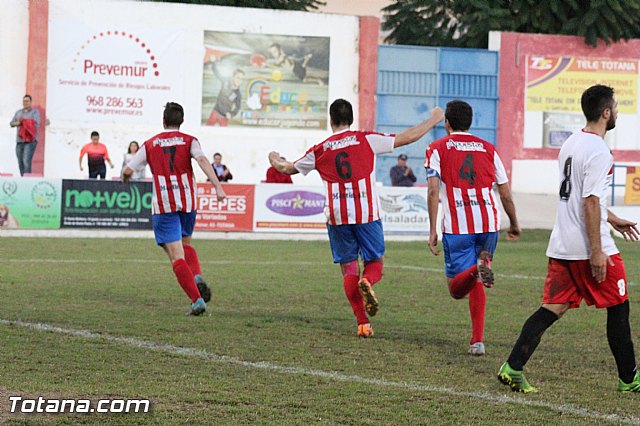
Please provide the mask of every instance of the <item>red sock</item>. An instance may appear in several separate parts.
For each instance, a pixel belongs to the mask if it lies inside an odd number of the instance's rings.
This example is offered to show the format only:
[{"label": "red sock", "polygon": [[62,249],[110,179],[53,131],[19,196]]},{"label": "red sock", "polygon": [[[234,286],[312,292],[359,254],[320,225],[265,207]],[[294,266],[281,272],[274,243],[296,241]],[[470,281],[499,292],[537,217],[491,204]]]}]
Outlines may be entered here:
[{"label": "red sock", "polygon": [[365,262],[364,265],[363,278],[367,278],[370,284],[373,285],[380,281],[382,277],[383,267],[382,261],[378,260],[374,260],[376,261]]},{"label": "red sock", "polygon": [[475,285],[477,281],[478,273],[477,269],[477,265],[475,265],[458,274],[453,278],[449,284],[449,290],[452,297],[456,299],[460,299],[464,297],[472,290]]},{"label": "red sock", "polygon": [[344,278],[344,291],[352,307],[352,309],[357,319],[358,325],[369,323],[369,321],[364,307],[363,300],[358,287],[359,277],[356,275],[346,275]]},{"label": "red sock", "polygon": [[483,342],[483,337],[485,317],[486,296],[483,284],[478,282],[469,293],[469,305],[472,327],[472,335],[470,343],[471,344],[478,342]]},{"label": "red sock", "polygon": [[177,259],[173,264],[173,269],[178,281],[184,292],[188,295],[192,302],[194,302],[200,297],[201,297],[198,289],[195,283],[194,276],[185,259]]},{"label": "red sock", "polygon": [[194,275],[201,275],[201,269],[200,264],[196,250],[191,246],[187,244],[183,244],[184,251],[185,255],[185,259],[190,268]]}]

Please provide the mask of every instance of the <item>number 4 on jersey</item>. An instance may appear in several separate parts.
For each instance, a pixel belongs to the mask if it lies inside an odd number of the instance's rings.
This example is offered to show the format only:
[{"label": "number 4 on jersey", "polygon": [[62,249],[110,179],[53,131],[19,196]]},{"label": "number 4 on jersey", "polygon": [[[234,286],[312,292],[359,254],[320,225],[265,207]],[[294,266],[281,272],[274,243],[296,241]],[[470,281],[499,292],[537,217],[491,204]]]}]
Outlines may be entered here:
[{"label": "number 4 on jersey", "polygon": [[459,178],[468,181],[469,185],[473,185],[475,181],[476,175],[473,164],[473,154],[468,154],[465,158],[459,170]]}]

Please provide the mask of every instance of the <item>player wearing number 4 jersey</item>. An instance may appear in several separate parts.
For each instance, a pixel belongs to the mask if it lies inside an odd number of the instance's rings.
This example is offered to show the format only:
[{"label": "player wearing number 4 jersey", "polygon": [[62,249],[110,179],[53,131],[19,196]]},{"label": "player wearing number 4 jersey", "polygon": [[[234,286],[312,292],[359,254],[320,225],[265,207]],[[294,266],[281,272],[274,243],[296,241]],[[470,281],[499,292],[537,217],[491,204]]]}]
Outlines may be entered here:
[{"label": "player wearing number 4 jersey", "polygon": [[500,216],[494,192],[495,184],[504,208],[510,220],[510,226],[507,234],[509,239],[517,239],[520,231],[504,167],[493,145],[468,133],[474,113],[468,103],[458,100],[448,102],[445,113],[445,126],[448,136],[435,141],[428,146],[425,165],[428,179],[428,205],[430,225],[429,250],[435,255],[440,254],[436,248],[438,237],[436,220],[439,200],[442,206],[443,218],[442,227],[446,274],[450,293],[453,298],[460,299],[468,295],[472,326],[469,354],[478,356],[486,354],[483,339],[486,298],[484,287],[493,287],[493,274],[490,265],[497,244],[500,225]]},{"label": "player wearing number 4 jersey", "polygon": [[604,140],[605,133],[615,127],[617,115],[617,102],[612,88],[601,85],[589,87],[582,95],[581,104],[587,123],[584,129],[571,135],[563,145],[558,156],[560,170],[559,201],[556,220],[547,249],[548,271],[544,288],[542,307],[526,321],[509,357],[498,372],[498,379],[516,391],[527,393],[537,391],[527,381],[522,370],[540,342],[543,333],[569,309],[578,307],[583,299],[590,305],[607,309],[607,338],[618,368],[618,390],[622,392],[640,392],[640,374],[637,370],[629,322],[629,306],[626,274],[622,259],[610,233],[607,222],[627,239],[638,240],[638,232],[634,223],[619,218],[607,210],[607,199],[612,176],[613,157]]},{"label": "player wearing number 4 jersey", "polygon": [[[270,152],[269,157],[272,166],[282,173],[291,174],[301,173],[305,175],[316,169],[323,181],[326,193],[327,226],[334,262],[341,265],[345,293],[356,317],[358,326],[357,334],[361,337],[372,337],[373,331],[368,316],[374,316],[378,310],[378,300],[372,288],[382,278],[383,260],[385,249],[378,199],[375,189],[375,154],[392,152],[394,148],[406,145],[417,141],[442,120],[442,110],[438,107],[434,108],[429,119],[396,135],[384,135],[379,133],[349,130],[353,120],[352,104],[340,98],[330,105],[330,118],[333,135],[309,149],[305,155],[294,163],[283,160],[278,152]],[[358,260],[359,255],[363,258],[364,268],[361,276]]]},{"label": "player wearing number 4 jersey", "polygon": [[212,292],[202,278],[199,260],[195,249],[190,245],[196,217],[196,203],[195,180],[190,159],[194,158],[215,187],[218,200],[222,200],[226,197],[213,169],[196,138],[178,131],[184,120],[184,112],[182,106],[171,102],[166,104],[163,117],[165,131],[146,141],[143,146],[125,168],[123,174],[123,181],[129,181],[133,172],[149,164],[153,177],[152,223],[157,244],[163,247],[173,265],[174,272],[180,285],[191,301],[190,315],[199,315],[204,313]]}]

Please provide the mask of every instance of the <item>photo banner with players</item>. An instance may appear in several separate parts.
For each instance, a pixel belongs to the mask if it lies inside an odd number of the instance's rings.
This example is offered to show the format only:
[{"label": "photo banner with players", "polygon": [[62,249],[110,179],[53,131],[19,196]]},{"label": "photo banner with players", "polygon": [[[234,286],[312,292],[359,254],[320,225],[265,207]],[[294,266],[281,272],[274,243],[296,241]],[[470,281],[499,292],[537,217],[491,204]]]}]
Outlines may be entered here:
[{"label": "photo banner with players", "polygon": [[66,180],[62,180],[62,205],[60,227],[65,228],[86,228],[151,229],[152,182],[133,182],[126,184],[119,181],[91,180]]},{"label": "photo banner with players", "polygon": [[27,229],[56,229],[60,227],[60,212],[62,179],[55,179],[0,177],[0,229],[20,228]]},{"label": "photo banner with players", "polygon": [[255,197],[254,232],[294,232],[317,233],[326,232],[325,199],[324,189],[320,187],[311,187],[295,186],[287,184],[262,184],[256,186]]},{"label": "photo banner with players", "polygon": [[223,201],[218,201],[215,190],[212,184],[208,183],[197,183],[197,217],[195,229],[199,231],[214,231],[231,232],[238,231],[251,232],[253,228],[254,201],[255,185],[247,185],[223,184],[223,188],[227,196]]},{"label": "photo banner with players", "polygon": [[101,17],[96,15],[91,19],[84,15],[77,14],[72,2],[55,2],[50,12],[47,82],[47,114],[53,123],[71,121],[75,124],[84,123],[139,124],[158,124],[162,106],[169,100],[177,100],[183,98],[183,82],[186,76],[183,62],[175,52],[181,52],[184,41],[184,31],[169,29],[165,27],[150,28],[137,25],[121,25],[105,24]]},{"label": "photo banner with players", "polygon": [[377,187],[380,203],[380,214],[383,225],[384,233],[391,233],[429,234],[429,222],[427,204],[427,190],[423,187],[413,187],[409,188],[397,187]]},{"label": "photo banner with players", "polygon": [[311,129],[327,129],[330,37],[316,37],[205,31],[202,79],[202,124],[212,126],[234,126]]}]

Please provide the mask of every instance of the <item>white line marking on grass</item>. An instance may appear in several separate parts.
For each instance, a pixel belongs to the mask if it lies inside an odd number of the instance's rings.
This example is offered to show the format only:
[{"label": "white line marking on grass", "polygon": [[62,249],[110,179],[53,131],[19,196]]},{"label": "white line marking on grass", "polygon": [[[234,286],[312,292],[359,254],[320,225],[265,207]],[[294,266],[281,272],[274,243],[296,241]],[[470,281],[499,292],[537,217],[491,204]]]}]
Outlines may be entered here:
[{"label": "white line marking on grass", "polygon": [[[0,264],[5,263],[66,263],[71,264],[76,263],[87,264],[108,263],[106,262],[119,263],[128,263],[157,264],[168,263],[168,260],[140,259],[0,259]],[[317,262],[309,261],[270,261],[248,260],[201,260],[200,264],[225,265],[231,265],[235,264],[269,266],[269,265],[290,266],[306,266],[317,265]],[[438,268],[409,265],[403,265],[385,264],[384,267],[390,269],[399,269],[415,271],[420,271],[444,274],[444,268]],[[545,276],[533,276],[518,274],[506,274],[496,273],[495,275],[499,277],[513,279],[544,280]]]},{"label": "white line marking on grass", "polygon": [[440,386],[423,385],[400,381],[392,381],[376,378],[369,378],[356,375],[349,375],[337,372],[312,369],[308,368],[283,366],[267,362],[252,362],[229,356],[215,354],[199,349],[182,347],[129,337],[120,337],[107,334],[95,333],[87,330],[63,328],[44,323],[33,323],[13,320],[0,319],[0,324],[17,326],[32,330],[50,332],[88,339],[99,339],[122,345],[183,356],[204,359],[218,363],[236,365],[247,368],[274,372],[282,374],[304,375],[342,382],[346,382],[388,387],[404,390],[428,392],[466,398],[480,399],[497,404],[513,404],[543,408],[562,413],[584,417],[593,420],[607,421],[630,424],[640,424],[640,418],[630,415],[607,414],[566,404],[559,404],[543,401],[503,395],[496,395],[485,392],[468,392]]}]

